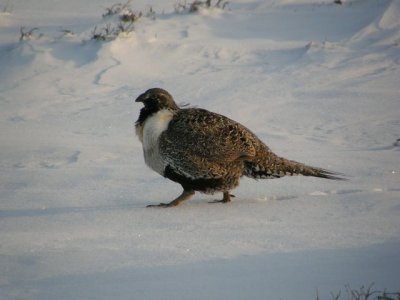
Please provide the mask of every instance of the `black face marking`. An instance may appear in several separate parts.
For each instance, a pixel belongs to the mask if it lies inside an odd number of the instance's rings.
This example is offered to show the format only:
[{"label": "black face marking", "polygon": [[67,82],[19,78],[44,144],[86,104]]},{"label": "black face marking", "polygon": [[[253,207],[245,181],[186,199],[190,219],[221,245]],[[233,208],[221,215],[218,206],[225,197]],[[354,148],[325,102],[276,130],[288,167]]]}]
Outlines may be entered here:
[{"label": "black face marking", "polygon": [[136,122],[136,125],[140,125],[144,123],[147,118],[158,111],[158,109],[153,107],[154,108],[150,108],[145,106],[140,111],[139,116]]}]

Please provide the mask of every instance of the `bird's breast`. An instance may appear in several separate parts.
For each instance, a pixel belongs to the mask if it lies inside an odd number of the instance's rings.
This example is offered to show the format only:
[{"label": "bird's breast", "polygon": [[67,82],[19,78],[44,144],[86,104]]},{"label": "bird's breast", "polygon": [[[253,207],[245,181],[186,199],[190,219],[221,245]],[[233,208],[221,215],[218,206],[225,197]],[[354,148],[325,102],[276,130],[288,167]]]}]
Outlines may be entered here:
[{"label": "bird's breast", "polygon": [[173,117],[173,113],[170,111],[165,109],[159,111],[152,115],[148,117],[143,126],[142,137],[142,141],[145,160],[146,164],[151,168],[163,176],[163,174],[165,167],[162,157],[160,156],[159,145],[159,139],[161,135],[168,127],[169,123]]},{"label": "bird's breast", "polygon": [[165,109],[158,112],[148,117],[144,123],[143,130],[143,145],[144,149],[151,149],[158,146],[158,141],[160,136],[168,127],[169,123],[173,117],[173,113],[170,111]]}]

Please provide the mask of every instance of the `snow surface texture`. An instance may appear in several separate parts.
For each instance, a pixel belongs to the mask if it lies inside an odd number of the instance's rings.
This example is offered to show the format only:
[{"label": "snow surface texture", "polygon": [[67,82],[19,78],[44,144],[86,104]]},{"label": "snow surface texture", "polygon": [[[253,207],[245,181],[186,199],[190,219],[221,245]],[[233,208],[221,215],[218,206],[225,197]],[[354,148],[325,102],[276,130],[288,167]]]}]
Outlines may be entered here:
[{"label": "snow surface texture", "polygon": [[[155,0],[150,3],[156,13],[153,17],[143,17],[134,24],[134,31],[107,42],[89,40],[95,26],[99,28],[112,21],[100,17],[113,2],[105,1],[1,0],[0,5],[0,285],[0,299],[315,299],[317,288],[323,300],[348,284],[355,288],[375,282],[374,288],[398,291],[400,286],[400,147],[396,140],[400,138],[400,0],[345,1],[344,6],[321,0],[284,1],[232,0],[225,9],[201,10],[194,14],[174,12],[174,1]],[[224,205],[206,203],[213,197],[197,194],[193,199],[174,209],[146,209],[145,205],[169,201],[181,192],[179,186],[162,178],[144,165],[141,146],[134,133],[134,123],[141,107],[132,100],[150,87],[164,87],[180,102],[186,102],[229,116],[250,128],[279,155],[349,175],[350,181],[340,182],[301,177],[264,181],[243,180],[232,203]],[[19,41],[21,25],[27,30],[38,26],[30,38]],[[132,1],[133,10],[149,10],[148,1]]]}]

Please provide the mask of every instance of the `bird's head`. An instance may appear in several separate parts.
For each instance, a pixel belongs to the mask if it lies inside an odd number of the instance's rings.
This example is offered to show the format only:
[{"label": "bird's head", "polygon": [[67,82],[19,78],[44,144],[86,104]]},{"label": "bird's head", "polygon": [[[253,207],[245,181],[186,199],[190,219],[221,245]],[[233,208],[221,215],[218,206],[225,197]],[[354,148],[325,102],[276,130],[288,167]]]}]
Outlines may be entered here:
[{"label": "bird's head", "polygon": [[161,110],[166,109],[173,111],[179,110],[178,106],[175,102],[173,98],[166,90],[159,88],[151,88],[136,98],[135,102],[142,102],[144,105],[140,112],[138,120],[137,119],[136,124],[141,124],[151,115]]},{"label": "bird's head", "polygon": [[135,102],[142,102],[147,110],[156,111],[163,109],[175,110],[179,109],[173,98],[166,90],[159,88],[151,88],[142,94],[138,96]]}]

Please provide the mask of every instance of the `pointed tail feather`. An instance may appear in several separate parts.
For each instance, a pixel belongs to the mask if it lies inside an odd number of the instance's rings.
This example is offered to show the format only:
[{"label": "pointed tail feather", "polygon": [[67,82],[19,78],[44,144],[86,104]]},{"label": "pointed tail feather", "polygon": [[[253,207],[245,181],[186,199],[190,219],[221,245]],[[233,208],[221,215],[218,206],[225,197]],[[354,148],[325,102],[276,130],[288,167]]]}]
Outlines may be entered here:
[{"label": "pointed tail feather", "polygon": [[305,169],[304,173],[299,174],[299,175],[316,177],[321,178],[333,180],[348,180],[345,176],[344,174],[324,169],[307,166],[305,166]]},{"label": "pointed tail feather", "polygon": [[298,175],[309,176],[327,179],[336,180],[346,180],[345,175],[340,173],[320,168],[312,167],[298,162],[285,159],[274,155],[269,153],[268,157],[263,159],[258,159],[251,161],[245,161],[245,169],[243,175],[256,179],[260,179],[279,178],[285,176],[294,176]]}]

